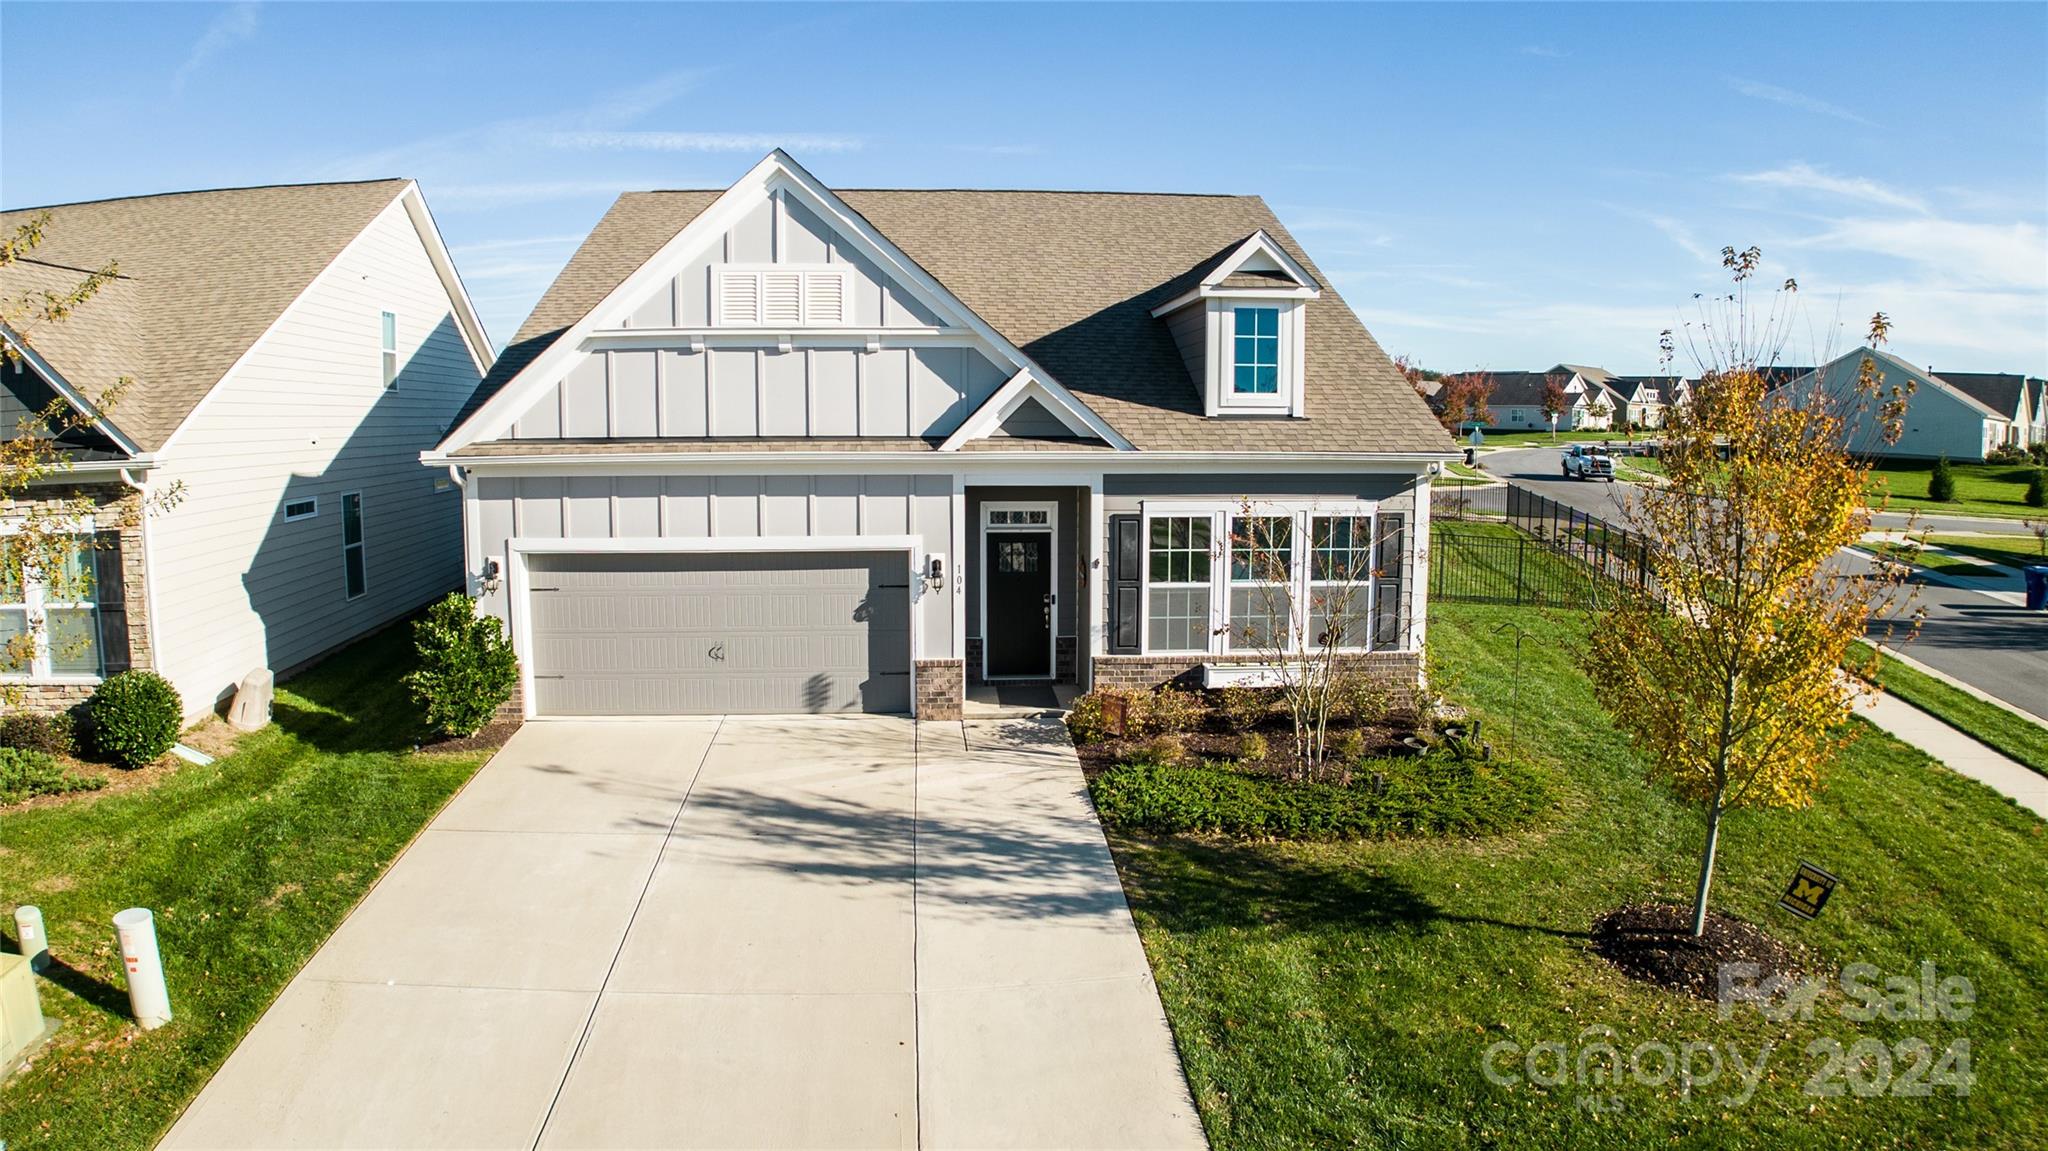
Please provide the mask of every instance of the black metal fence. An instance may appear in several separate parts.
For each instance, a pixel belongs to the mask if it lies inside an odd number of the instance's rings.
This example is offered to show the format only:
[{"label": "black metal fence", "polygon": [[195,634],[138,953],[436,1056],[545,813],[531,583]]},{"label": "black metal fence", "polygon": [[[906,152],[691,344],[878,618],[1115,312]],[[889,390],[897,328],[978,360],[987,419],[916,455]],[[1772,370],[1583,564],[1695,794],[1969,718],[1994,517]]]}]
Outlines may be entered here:
[{"label": "black metal fence", "polygon": [[1506,522],[1520,531],[1508,532],[1441,521],[1432,524],[1431,594],[1441,600],[1569,607],[1594,607],[1605,582],[1635,588],[1653,586],[1646,545],[1641,535],[1613,525],[1598,517],[1510,483],[1505,490]]}]

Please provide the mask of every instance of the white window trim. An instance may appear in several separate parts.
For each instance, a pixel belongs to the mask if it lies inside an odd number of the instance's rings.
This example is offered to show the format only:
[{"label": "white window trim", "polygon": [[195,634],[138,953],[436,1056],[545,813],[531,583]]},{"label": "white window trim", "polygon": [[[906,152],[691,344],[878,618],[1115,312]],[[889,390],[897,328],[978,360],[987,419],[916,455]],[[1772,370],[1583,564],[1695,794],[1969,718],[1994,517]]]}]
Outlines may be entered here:
[{"label": "white window trim", "polygon": [[[369,572],[367,558],[367,517],[361,491],[340,493],[339,502],[340,513],[338,517],[341,527],[341,551],[344,582],[344,602],[351,602],[368,597],[370,589]],[[350,547],[360,549],[362,556],[363,580],[363,591],[349,595],[347,581],[347,557]],[[347,501],[351,498],[357,499],[357,516],[362,538],[355,545],[347,542]]]},{"label": "white window trim", "polygon": [[[285,522],[299,522],[317,517],[319,513],[318,496],[313,497],[289,498],[283,502],[283,518]],[[297,504],[312,504],[310,509],[296,514],[290,509]]]},{"label": "white window trim", "polygon": [[[0,674],[0,682],[35,685],[96,685],[104,680],[101,674],[69,672],[60,673],[52,670],[50,642],[45,613],[49,610],[92,608],[94,627],[98,628],[98,601],[54,601],[46,599],[46,588],[41,580],[24,571],[22,605],[6,605],[6,610],[22,610],[25,626],[35,638],[35,650],[29,668]],[[67,526],[74,530],[57,534],[76,534],[82,536],[87,554],[92,555],[93,521],[86,517]],[[19,522],[0,525],[0,535],[19,533]],[[100,663],[104,670],[105,652],[99,651]],[[100,639],[96,629],[94,638],[96,649]]]},{"label": "white window trim", "polygon": [[[379,326],[379,363],[384,389],[391,391],[397,391],[399,386],[398,320],[396,311],[380,309]],[[384,339],[384,321],[388,316],[390,323],[390,343],[386,345]]]},{"label": "white window trim", "polygon": [[[1290,609],[1297,616],[1307,610],[1312,595],[1311,532],[1313,517],[1352,517],[1369,519],[1371,547],[1379,547],[1379,505],[1373,501],[1346,500],[1334,502],[1306,499],[1251,500],[1246,501],[1141,501],[1142,576],[1140,583],[1140,654],[1172,656],[1204,655],[1242,659],[1259,654],[1255,649],[1232,649],[1228,642],[1230,574],[1230,520],[1238,515],[1292,517],[1294,541],[1290,562]],[[1155,648],[1151,642],[1150,522],[1157,518],[1210,517],[1212,549],[1209,642],[1207,648],[1179,650]],[[1369,630],[1363,644],[1342,646],[1334,650],[1346,654],[1363,654],[1381,650],[1406,651],[1402,646],[1380,648]],[[1367,578],[1367,615],[1370,620],[1377,605],[1379,579]],[[1304,620],[1289,619],[1290,643],[1296,635],[1306,641]]]},{"label": "white window trim", "polygon": [[[1245,293],[1211,295],[1206,302],[1206,362],[1205,415],[1305,415],[1305,308],[1301,300],[1287,300]],[[1235,311],[1239,306],[1275,308],[1279,313],[1279,389],[1273,394],[1239,394],[1234,392],[1235,344]]]},{"label": "white window trim", "polygon": [[[1058,676],[1059,603],[1058,504],[1053,501],[992,501],[981,504],[981,556],[975,557],[979,571],[979,615],[981,643],[981,671],[984,682],[991,679],[988,667],[989,566],[987,561],[988,539],[991,533],[1042,533],[1048,537],[1048,591],[1053,598],[1048,606],[1053,616],[1049,630],[1048,672],[1041,676],[997,676],[1001,682],[1051,682]],[[991,524],[992,513],[998,511],[1042,511],[1046,513],[1046,522],[1042,524]]]},{"label": "white window trim", "polygon": [[[787,329],[844,328],[854,325],[852,265],[842,263],[721,263],[713,265],[712,294],[715,312],[714,328],[740,327],[780,331]],[[799,318],[794,324],[768,320],[765,310],[766,284],[762,277],[770,272],[798,275]],[[730,317],[726,316],[724,285],[727,279],[751,276],[755,283],[756,312],[750,316]],[[812,316],[810,285],[814,279],[832,277],[839,281],[840,310],[837,317],[822,319]]]}]

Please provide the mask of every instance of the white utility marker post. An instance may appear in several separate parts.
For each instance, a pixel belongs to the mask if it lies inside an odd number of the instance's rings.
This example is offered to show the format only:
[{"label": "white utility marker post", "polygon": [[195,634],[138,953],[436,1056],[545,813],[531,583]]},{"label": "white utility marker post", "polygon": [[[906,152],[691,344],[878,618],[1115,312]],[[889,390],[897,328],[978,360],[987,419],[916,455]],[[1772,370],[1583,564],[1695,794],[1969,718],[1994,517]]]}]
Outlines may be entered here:
[{"label": "white utility marker post", "polygon": [[144,908],[130,908],[117,913],[114,920],[125,969],[132,1013],[143,1030],[152,1030],[170,1021],[172,1015],[155,932],[152,912]]},{"label": "white utility marker post", "polygon": [[28,958],[31,970],[40,973],[48,967],[50,960],[43,916],[38,907],[31,905],[18,906],[14,913],[16,932],[22,955]]}]

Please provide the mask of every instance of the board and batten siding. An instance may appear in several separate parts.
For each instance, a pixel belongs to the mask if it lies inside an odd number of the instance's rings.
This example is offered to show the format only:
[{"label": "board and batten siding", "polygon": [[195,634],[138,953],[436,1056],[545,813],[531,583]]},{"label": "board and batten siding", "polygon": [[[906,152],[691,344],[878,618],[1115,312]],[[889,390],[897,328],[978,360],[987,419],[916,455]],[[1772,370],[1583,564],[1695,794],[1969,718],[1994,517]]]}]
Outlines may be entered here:
[{"label": "board and batten siding", "polygon": [[[203,716],[252,669],[286,670],[403,615],[463,583],[459,488],[419,463],[479,382],[479,371],[458,329],[449,298],[402,203],[393,203],[315,282],[192,415],[170,444],[150,482],[152,491],[181,483],[183,499],[150,522],[150,564],[159,667],[183,695],[188,719]],[[341,496],[362,493],[368,593],[354,600],[345,598]],[[398,389],[382,386],[380,312],[397,315]],[[314,517],[286,523],[284,504],[311,497],[319,502]]]},{"label": "board and batten siding", "polygon": [[949,346],[908,348],[739,348],[610,350],[586,353],[520,417],[508,438],[523,440],[733,437],[946,436],[1005,383],[1003,371],[973,348]]},{"label": "board and batten siding", "polygon": [[[472,511],[481,559],[493,559],[509,571],[508,539],[679,539],[838,536],[917,536],[923,541],[923,553],[947,555],[953,572],[961,570],[952,538],[952,479],[944,475],[615,476],[476,476]],[[948,579],[945,592],[925,592],[913,583],[920,637],[918,659],[952,658],[953,606],[960,593],[958,579]],[[481,610],[508,619],[507,583],[501,579],[495,589],[478,597]]]}]

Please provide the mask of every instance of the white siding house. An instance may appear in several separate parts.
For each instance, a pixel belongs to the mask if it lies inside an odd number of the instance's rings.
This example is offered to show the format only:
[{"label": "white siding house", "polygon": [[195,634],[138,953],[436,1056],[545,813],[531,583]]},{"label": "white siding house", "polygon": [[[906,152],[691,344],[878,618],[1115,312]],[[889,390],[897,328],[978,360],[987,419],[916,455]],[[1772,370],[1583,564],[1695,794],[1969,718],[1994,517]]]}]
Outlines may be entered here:
[{"label": "white siding house", "polygon": [[[1849,352],[1783,386],[1796,402],[1805,403],[1818,394],[1846,419],[1846,446],[1854,453],[1876,456],[1929,459],[1944,456],[1955,462],[1981,461],[1992,447],[2014,440],[2013,413],[2001,413],[1937,376],[1882,350],[1865,347]],[[1858,394],[1858,374],[1866,357],[1876,361],[1883,391],[1909,391],[1902,431],[1895,443],[1885,444],[1875,399]]]},{"label": "white siding house", "polygon": [[[99,363],[134,377],[136,385],[102,424],[130,449],[76,468],[128,483],[133,502],[176,498],[136,524],[125,552],[141,576],[125,597],[127,636],[105,635],[100,673],[129,665],[155,668],[180,691],[190,721],[218,706],[249,671],[266,667],[282,675],[462,584],[461,493],[449,476],[420,470],[418,453],[434,445],[490,365],[489,348],[416,186],[406,180],[182,194],[51,208],[50,241],[78,254],[118,259],[146,290],[119,310],[144,317],[144,332],[189,330],[192,347],[172,355],[147,336],[130,344],[103,326],[122,316],[93,300],[77,311],[61,337],[36,344],[58,387],[96,392]],[[53,686],[89,689],[95,675]],[[45,693],[60,704],[77,691]]]}]

